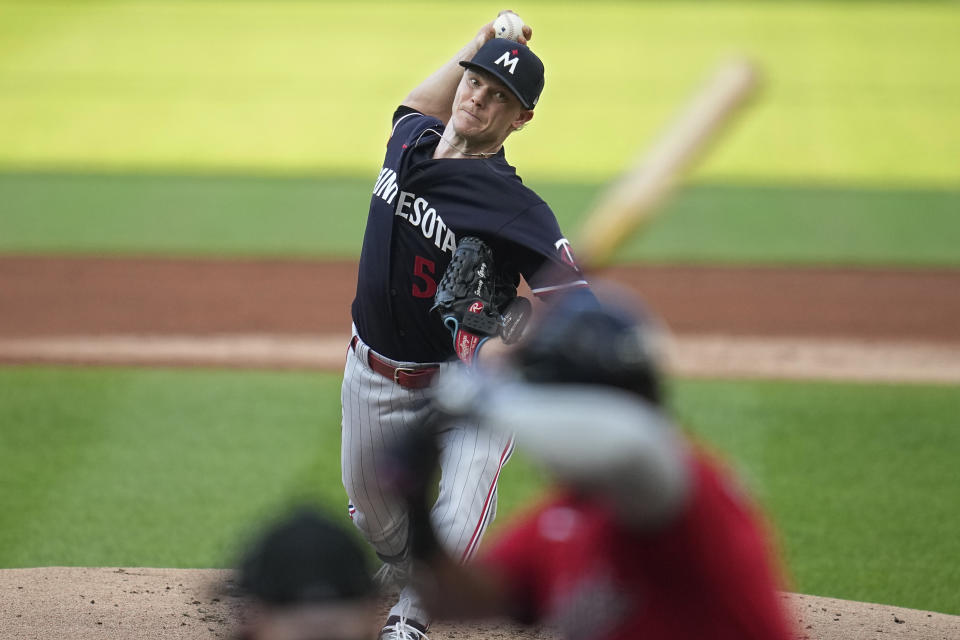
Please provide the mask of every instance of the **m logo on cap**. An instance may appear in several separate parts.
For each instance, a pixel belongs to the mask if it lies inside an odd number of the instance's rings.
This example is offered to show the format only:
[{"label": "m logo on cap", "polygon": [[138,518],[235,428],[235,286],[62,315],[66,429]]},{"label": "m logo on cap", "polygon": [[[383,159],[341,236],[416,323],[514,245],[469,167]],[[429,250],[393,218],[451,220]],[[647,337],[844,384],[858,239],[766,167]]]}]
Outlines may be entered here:
[{"label": "m logo on cap", "polygon": [[[508,69],[511,74],[515,74],[514,73],[519,57],[515,57],[511,58],[509,51],[505,51],[501,56],[494,61],[494,64],[501,64]],[[513,53],[518,53],[515,49]]]}]

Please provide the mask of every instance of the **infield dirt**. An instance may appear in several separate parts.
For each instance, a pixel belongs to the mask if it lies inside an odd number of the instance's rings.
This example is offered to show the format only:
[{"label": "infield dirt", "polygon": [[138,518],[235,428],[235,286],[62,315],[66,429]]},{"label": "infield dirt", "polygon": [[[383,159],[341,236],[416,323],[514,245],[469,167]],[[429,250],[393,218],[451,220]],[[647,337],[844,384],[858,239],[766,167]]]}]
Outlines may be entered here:
[{"label": "infield dirt", "polygon": [[[78,364],[194,365],[340,368],[350,328],[349,310],[355,285],[355,262],[262,261],[33,257],[0,257],[0,362],[56,362]],[[960,270],[924,270],[674,266],[650,265],[612,269],[604,277],[639,293],[666,322],[674,337],[673,363],[680,375],[823,378],[960,383]]]}]

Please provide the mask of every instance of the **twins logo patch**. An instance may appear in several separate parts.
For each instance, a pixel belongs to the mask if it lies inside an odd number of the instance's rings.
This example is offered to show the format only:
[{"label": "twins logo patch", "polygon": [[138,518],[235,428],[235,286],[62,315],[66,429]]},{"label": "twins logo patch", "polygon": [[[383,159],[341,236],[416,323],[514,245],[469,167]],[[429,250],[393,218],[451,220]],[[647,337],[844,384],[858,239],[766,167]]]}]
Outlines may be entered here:
[{"label": "twins logo patch", "polygon": [[561,238],[555,242],[555,248],[558,250],[561,261],[580,272],[580,270],[571,248],[569,240],[565,238]]}]

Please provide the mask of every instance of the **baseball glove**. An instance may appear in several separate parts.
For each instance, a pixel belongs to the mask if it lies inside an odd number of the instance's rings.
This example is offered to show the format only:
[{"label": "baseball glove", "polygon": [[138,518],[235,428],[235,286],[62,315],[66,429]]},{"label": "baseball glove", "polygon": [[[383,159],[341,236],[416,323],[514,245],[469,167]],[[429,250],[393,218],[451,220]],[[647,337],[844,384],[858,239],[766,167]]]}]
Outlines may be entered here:
[{"label": "baseball glove", "polygon": [[[469,236],[461,240],[438,286],[431,310],[438,312],[443,323],[451,332],[457,357],[467,363],[471,362],[476,351],[483,342],[491,337],[501,334],[506,338],[515,339],[522,331],[522,326],[530,315],[528,311],[518,312],[529,308],[529,302],[516,296],[516,284],[496,275],[493,253],[488,244],[477,237]],[[500,311],[509,308],[513,311],[505,317]],[[527,305],[516,303],[522,299]]]}]

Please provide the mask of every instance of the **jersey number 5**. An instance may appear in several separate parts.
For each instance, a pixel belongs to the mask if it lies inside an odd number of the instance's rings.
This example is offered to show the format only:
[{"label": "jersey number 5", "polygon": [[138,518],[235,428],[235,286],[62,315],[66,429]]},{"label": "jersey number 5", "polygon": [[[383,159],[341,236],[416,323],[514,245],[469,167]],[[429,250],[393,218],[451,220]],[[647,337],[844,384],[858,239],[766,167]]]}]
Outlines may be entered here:
[{"label": "jersey number 5", "polygon": [[413,277],[423,282],[424,286],[422,288],[416,283],[413,284],[412,293],[414,297],[423,298],[431,298],[435,295],[437,288],[437,283],[433,276],[437,270],[434,262],[420,256],[415,256],[413,272]]}]

